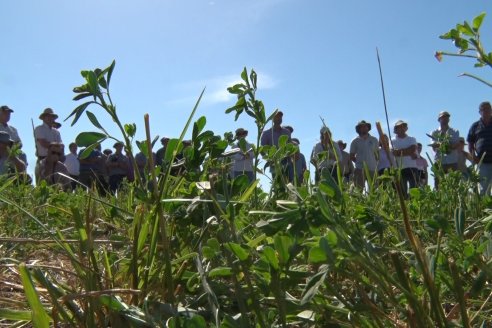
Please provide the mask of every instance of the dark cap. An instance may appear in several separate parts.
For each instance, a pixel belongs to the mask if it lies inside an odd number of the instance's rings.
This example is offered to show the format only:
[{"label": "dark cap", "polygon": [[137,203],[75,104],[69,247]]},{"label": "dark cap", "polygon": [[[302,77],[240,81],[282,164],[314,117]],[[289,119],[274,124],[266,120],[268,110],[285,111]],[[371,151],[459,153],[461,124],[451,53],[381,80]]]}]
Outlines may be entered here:
[{"label": "dark cap", "polygon": [[0,105],[0,111],[5,111],[14,112],[13,110],[6,105],[2,105],[1,107]]},{"label": "dark cap", "polygon": [[445,111],[441,111],[438,115],[438,120],[442,119],[441,118],[445,116],[450,117],[450,116],[449,112]]}]

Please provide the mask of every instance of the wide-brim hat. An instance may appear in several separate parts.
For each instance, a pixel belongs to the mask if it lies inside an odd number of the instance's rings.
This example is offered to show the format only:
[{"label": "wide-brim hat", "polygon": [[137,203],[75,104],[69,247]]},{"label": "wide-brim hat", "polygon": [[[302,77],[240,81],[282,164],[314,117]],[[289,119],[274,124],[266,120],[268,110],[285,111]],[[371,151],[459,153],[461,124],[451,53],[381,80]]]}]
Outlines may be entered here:
[{"label": "wide-brim hat", "polygon": [[239,128],[235,130],[235,132],[236,136],[246,134],[248,134],[248,130],[247,130],[243,128]]},{"label": "wide-brim hat", "polygon": [[451,116],[449,112],[445,111],[441,111],[438,115],[438,122],[442,117],[446,116],[449,117]]},{"label": "wide-brim hat", "polygon": [[14,142],[10,137],[9,133],[8,133],[4,131],[0,131],[0,143],[6,144],[10,144],[8,145],[12,146]]},{"label": "wide-brim hat", "polygon": [[53,109],[49,108],[47,108],[43,111],[44,112],[40,114],[39,119],[43,120],[45,116],[53,116],[55,119],[58,118],[58,115],[54,113]]},{"label": "wide-brim hat", "polygon": [[342,141],[344,140],[338,140],[337,143],[338,145],[344,147],[342,148],[346,148],[347,144]]},{"label": "wide-brim hat", "polygon": [[364,120],[360,121],[359,121],[357,125],[355,127],[356,132],[359,133],[359,131],[360,127],[366,125],[364,126],[368,126],[368,130],[370,131],[372,127],[371,124],[372,123],[367,122]]},{"label": "wide-brim hat", "polygon": [[6,105],[2,105],[1,107],[0,105],[0,111],[7,111],[13,113],[11,112],[15,112],[13,110]]}]

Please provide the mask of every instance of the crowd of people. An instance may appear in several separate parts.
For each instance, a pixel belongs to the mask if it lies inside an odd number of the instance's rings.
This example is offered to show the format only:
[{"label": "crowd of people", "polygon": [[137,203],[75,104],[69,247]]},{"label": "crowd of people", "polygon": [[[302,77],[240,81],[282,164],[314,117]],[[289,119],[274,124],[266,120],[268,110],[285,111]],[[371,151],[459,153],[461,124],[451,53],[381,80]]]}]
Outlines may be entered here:
[{"label": "crowd of people", "polygon": [[[426,185],[428,181],[428,162],[421,154],[422,144],[417,142],[416,138],[408,134],[409,126],[407,122],[399,120],[393,126],[394,137],[390,140],[385,134],[371,135],[372,124],[361,119],[355,126],[357,136],[351,141],[347,152],[347,143],[342,140],[333,141],[331,130],[326,126],[321,126],[319,141],[314,145],[310,157],[310,162],[315,168],[314,175],[316,184],[324,175],[331,175],[336,181],[339,171],[344,182],[353,184],[363,190],[370,179],[382,174],[392,167],[400,170],[403,192],[407,193],[408,188]],[[46,108],[38,118],[43,122],[34,129],[36,148],[35,178],[37,183],[44,180],[47,184],[58,185],[65,190],[72,190],[79,186],[89,187],[94,185],[102,192],[116,193],[125,179],[133,180],[133,167],[124,151],[124,144],[118,141],[113,145],[114,151],[110,149],[102,150],[100,145],[90,151],[88,156],[80,156],[85,149],[79,151],[75,143],[70,143],[66,155],[59,129],[61,125],[56,120],[59,116],[50,108]],[[482,194],[490,192],[492,180],[492,105],[488,102],[482,102],[479,106],[480,118],[470,126],[466,140],[458,131],[450,126],[450,113],[444,110],[437,115],[438,127],[428,135],[434,154],[434,167],[444,173],[455,171],[461,172],[465,178],[469,175],[468,161],[472,164],[478,164],[477,168],[480,178],[479,189]],[[22,176],[25,183],[31,183],[31,179],[25,174],[27,165],[27,156],[22,150],[22,141],[15,127],[9,124],[10,118],[14,110],[5,105],[0,107],[0,175],[11,174]],[[235,133],[230,174],[233,178],[243,174],[251,181],[255,179],[254,164],[254,145],[247,141],[248,131],[243,128],[238,128]],[[267,162],[273,179],[280,177],[291,183],[303,183],[308,166],[305,156],[297,149],[296,153],[285,157],[275,164],[271,161]],[[263,131],[261,138],[261,146],[278,146],[282,136],[290,143],[299,146],[299,140],[293,137],[294,129],[290,126],[283,125],[283,111],[277,111],[273,118],[271,128]],[[135,155],[136,171],[144,178],[149,164],[146,156],[141,152]],[[156,165],[162,165],[169,138],[165,137],[161,139],[162,146],[156,153],[152,153],[153,161]],[[435,187],[439,188],[439,176],[435,175]],[[464,148],[468,141],[468,153]]]}]

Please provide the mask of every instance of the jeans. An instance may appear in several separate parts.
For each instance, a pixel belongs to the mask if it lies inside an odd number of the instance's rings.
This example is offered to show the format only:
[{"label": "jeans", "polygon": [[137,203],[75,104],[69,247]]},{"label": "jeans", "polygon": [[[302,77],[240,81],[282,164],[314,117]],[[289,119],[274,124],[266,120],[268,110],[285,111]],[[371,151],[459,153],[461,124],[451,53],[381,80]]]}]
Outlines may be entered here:
[{"label": "jeans", "polygon": [[492,181],[492,163],[481,163],[478,169],[479,171],[480,182],[479,183],[479,190],[481,195],[490,194],[490,190]]}]

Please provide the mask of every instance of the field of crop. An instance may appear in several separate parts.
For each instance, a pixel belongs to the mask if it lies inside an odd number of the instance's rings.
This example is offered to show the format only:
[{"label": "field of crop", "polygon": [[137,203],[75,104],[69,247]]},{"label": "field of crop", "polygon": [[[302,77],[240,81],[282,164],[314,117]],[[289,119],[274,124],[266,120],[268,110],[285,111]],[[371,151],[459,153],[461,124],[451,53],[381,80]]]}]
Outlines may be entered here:
[{"label": "field of crop", "polygon": [[[432,173],[441,180],[439,191],[424,187],[410,190],[410,196],[405,198],[400,188],[398,170],[392,170],[370,182],[366,193],[342,182],[341,177],[322,176],[319,183],[313,184],[307,175],[304,183],[295,185],[278,178],[267,191],[242,176],[232,180],[228,176],[230,160],[221,156],[232,141],[229,134],[221,137],[206,129],[206,117],[194,118],[201,94],[180,137],[169,142],[163,165],[152,170],[131,184],[125,184],[117,197],[79,188],[71,194],[42,183],[35,187],[16,184],[15,179],[6,177],[0,180],[0,327],[366,327],[486,327],[492,325],[492,234],[492,197],[478,194],[476,171],[466,181],[458,171],[445,175],[437,169]],[[105,139],[123,140],[131,160],[135,125],[120,123],[108,89],[115,62],[103,70],[83,71],[84,84],[74,89],[76,101],[91,99],[77,107],[70,116],[74,124],[85,113],[99,132],[81,132],[76,143],[90,150]],[[226,111],[238,117],[244,113],[254,119],[260,135],[275,114],[266,115],[263,103],[256,98],[256,72],[243,69],[241,82],[228,89],[237,96],[237,103]],[[254,149],[255,167],[259,168],[260,158],[279,167],[282,159],[295,153],[297,147],[283,139],[277,147],[260,147],[259,138]],[[110,136],[93,113],[87,110],[98,105],[118,126],[121,136]],[[181,150],[184,157],[184,170],[178,175],[172,174],[172,164]],[[149,154],[155,140],[151,140],[147,116],[147,142],[138,145],[143,154]],[[183,137],[191,129],[191,146],[183,149]]]}]

